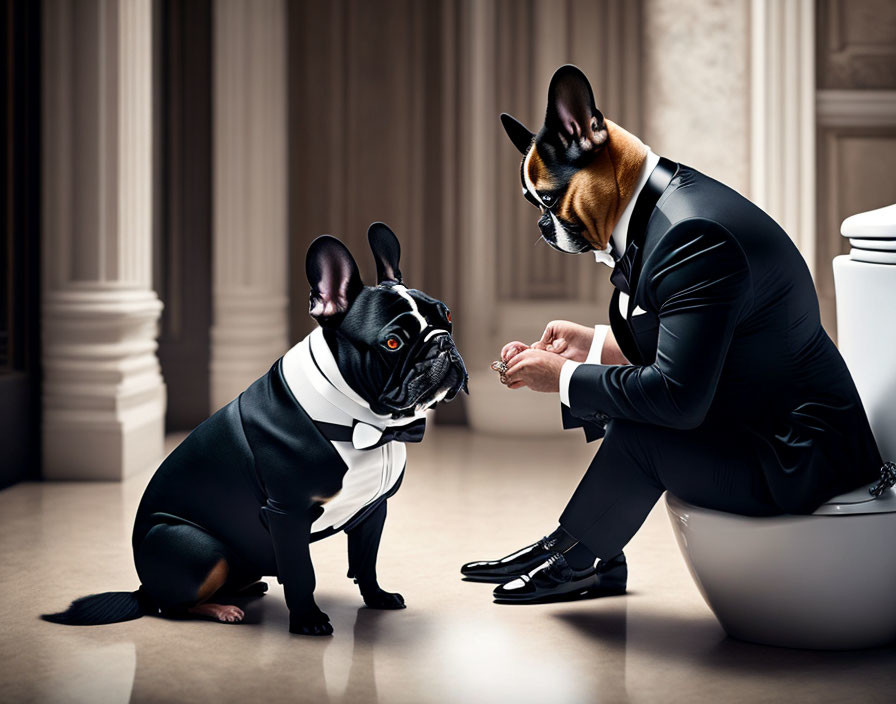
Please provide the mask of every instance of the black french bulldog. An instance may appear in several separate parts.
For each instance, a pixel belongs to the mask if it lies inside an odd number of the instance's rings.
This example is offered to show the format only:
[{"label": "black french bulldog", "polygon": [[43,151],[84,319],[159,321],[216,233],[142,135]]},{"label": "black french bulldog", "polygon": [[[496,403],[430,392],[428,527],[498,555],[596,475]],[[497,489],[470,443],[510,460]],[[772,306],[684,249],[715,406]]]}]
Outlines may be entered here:
[{"label": "black french bulldog", "polygon": [[424,411],[466,390],[467,372],[453,340],[450,310],[440,301],[402,285],[399,241],[386,225],[375,222],[367,232],[379,275],[377,286],[364,286],[352,255],[338,239],[322,235],[311,244],[305,267],[311,288],[310,313],[321,325],[274,363],[271,369],[238,397],[198,426],[163,462],[148,485],[138,510],[133,533],[134,558],[141,585],[136,592],[109,592],[77,599],[64,613],[43,616],[50,621],[69,624],[98,624],[127,620],[151,613],[175,616],[188,614],[230,622],[243,619],[238,607],[212,603],[216,595],[261,595],[268,586],[258,581],[262,575],[276,575],[283,584],[293,634],[328,635],[334,630],[313,599],[315,580],[308,544],[341,530],[348,534],[349,578],[354,577],[368,608],[404,609],[403,596],[383,590],[377,582],[376,560],[388,499],[399,487],[407,458],[403,441],[421,441],[425,424]]}]

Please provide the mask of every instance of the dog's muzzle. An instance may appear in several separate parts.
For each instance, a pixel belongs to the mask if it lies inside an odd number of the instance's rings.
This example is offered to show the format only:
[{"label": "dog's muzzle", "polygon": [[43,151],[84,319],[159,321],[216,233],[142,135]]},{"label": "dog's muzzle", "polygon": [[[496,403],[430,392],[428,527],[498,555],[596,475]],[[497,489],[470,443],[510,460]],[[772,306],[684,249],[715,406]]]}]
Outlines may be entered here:
[{"label": "dog's muzzle", "polygon": [[404,415],[433,407],[441,401],[449,401],[455,398],[461,390],[467,391],[468,374],[463,360],[458,351],[450,334],[446,332],[432,337],[410,353],[406,362],[397,373],[393,374],[386,386],[386,390],[379,401],[396,416]]},{"label": "dog's muzzle", "polygon": [[538,221],[538,226],[541,232],[542,237],[549,246],[565,254],[578,254],[593,248],[585,237],[583,227],[559,221],[555,222],[549,212],[545,212]]},{"label": "dog's muzzle", "polygon": [[553,242],[556,234],[554,224],[548,212],[545,212],[539,219],[537,223],[543,238],[550,243]]}]

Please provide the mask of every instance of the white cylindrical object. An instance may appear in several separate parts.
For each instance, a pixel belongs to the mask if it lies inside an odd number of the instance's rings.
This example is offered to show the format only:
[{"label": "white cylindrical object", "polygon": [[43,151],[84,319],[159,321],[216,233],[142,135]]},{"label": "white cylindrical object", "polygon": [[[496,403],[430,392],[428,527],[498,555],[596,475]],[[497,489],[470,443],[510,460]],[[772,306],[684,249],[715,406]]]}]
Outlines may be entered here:
[{"label": "white cylindrical object", "polygon": [[770,645],[808,649],[839,650],[875,647],[892,643],[896,637],[896,551],[892,551],[892,537],[896,524],[896,515],[893,511],[848,515],[749,517],[694,506],[666,493],[666,505],[679,547],[699,590],[727,633],[735,638]]},{"label": "white cylindrical object", "polygon": [[836,295],[838,346],[855,381],[883,459],[896,461],[896,318],[892,306],[896,291],[896,265],[856,261],[845,254],[834,258],[833,267]]}]

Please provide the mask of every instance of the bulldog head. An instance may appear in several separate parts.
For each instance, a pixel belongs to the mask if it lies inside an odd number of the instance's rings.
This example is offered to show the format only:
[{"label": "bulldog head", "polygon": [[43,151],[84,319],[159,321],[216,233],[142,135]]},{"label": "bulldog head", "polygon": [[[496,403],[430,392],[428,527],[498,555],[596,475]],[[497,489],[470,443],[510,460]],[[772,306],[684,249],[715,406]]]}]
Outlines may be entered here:
[{"label": "bulldog head", "polygon": [[550,83],[544,124],[536,135],[509,114],[501,114],[501,121],[510,140],[523,155],[520,174],[522,191],[527,200],[542,211],[538,226],[545,241],[559,251],[574,254],[607,247],[613,228],[633,193],[640,169],[646,157],[647,148],[638,138],[606,119],[596,105],[591,85],[585,75],[576,66],[566,65],[557,70]]},{"label": "bulldog head", "polygon": [[393,418],[413,415],[442,401],[451,401],[466,386],[468,374],[452,337],[452,313],[444,303],[404,284],[399,266],[400,246],[395,234],[384,223],[373,223],[368,230],[368,238],[376,263],[378,284],[374,286],[364,286],[357,265],[348,249],[336,238],[326,235],[314,239],[306,256],[306,271],[310,287],[310,313],[324,329],[324,335],[345,380],[378,414],[391,414]]}]

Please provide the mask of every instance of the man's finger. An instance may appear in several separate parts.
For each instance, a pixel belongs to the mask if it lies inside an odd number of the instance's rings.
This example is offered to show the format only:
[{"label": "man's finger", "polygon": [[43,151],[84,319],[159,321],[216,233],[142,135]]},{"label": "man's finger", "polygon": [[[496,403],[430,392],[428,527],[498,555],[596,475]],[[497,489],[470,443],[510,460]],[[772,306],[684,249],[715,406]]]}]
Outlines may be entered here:
[{"label": "man's finger", "polygon": [[516,389],[525,386],[525,384],[523,381],[518,379],[518,380],[512,382],[508,382],[507,387],[510,389]]},{"label": "man's finger", "polygon": [[505,373],[509,376],[511,372],[519,369],[520,365],[521,365],[531,356],[524,351],[519,354],[513,357],[511,361],[507,363],[507,369]]},{"label": "man's finger", "polygon": [[553,352],[557,354],[561,354],[568,348],[568,344],[565,338],[557,338],[552,342],[547,351]]},{"label": "man's finger", "polygon": [[541,338],[541,342],[545,345],[551,344],[553,340],[554,334],[554,329],[552,325],[548,324],[545,329]]},{"label": "man's finger", "polygon": [[521,352],[528,348],[526,344],[519,341],[514,341],[506,344],[501,351],[501,359],[506,363]]}]

